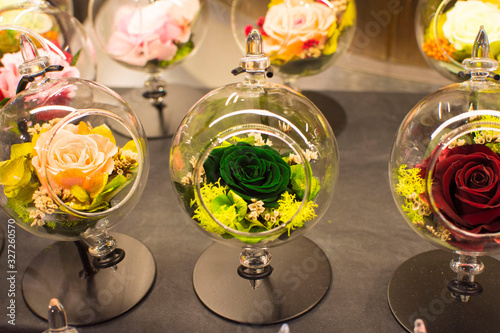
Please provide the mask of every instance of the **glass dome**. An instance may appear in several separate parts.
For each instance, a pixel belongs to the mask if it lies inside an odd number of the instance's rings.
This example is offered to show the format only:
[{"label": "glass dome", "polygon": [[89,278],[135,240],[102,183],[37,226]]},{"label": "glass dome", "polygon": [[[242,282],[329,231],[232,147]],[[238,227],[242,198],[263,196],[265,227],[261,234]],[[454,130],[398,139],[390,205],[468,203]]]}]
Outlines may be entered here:
[{"label": "glass dome", "polygon": [[498,207],[500,151],[498,145],[500,134],[500,85],[491,78],[491,72],[497,69],[498,63],[487,58],[489,48],[486,33],[482,28],[476,40],[472,58],[467,59],[463,62],[464,67],[471,76],[470,80],[445,87],[426,97],[413,108],[402,123],[393,146],[389,168],[391,185],[395,201],[401,213],[409,224],[418,234],[442,248],[461,253],[475,254],[492,252],[500,248],[500,217],[497,213]]},{"label": "glass dome", "polygon": [[328,122],[317,108],[308,99],[291,89],[281,85],[266,82],[266,70],[270,69],[269,59],[262,54],[260,33],[256,29],[249,35],[248,52],[233,74],[247,72],[243,82],[224,86],[209,93],[193,106],[181,123],[173,139],[170,158],[171,177],[180,200],[194,225],[215,240],[238,247],[259,248],[277,245],[303,234],[315,225],[330,204],[339,164],[336,140]]},{"label": "glass dome", "polygon": [[[147,144],[140,121],[124,100],[113,91],[92,81],[70,77],[52,79],[45,75],[46,72],[63,70],[58,66],[50,65],[50,58],[40,55],[32,40],[23,33],[21,37],[21,53],[26,61],[18,68],[23,77],[19,86],[19,93],[11,99],[0,112],[0,185],[2,189],[0,196],[0,204],[9,215],[14,218],[20,227],[38,236],[61,240],[72,240],[81,239],[102,241],[101,236],[114,226],[135,206],[145,185],[149,166]],[[128,134],[128,138],[114,135],[108,126],[121,127]]]},{"label": "glass dome", "polygon": [[483,26],[489,38],[491,49],[491,57],[496,60],[500,60],[500,29],[498,23],[500,19],[500,2],[487,0],[462,1],[452,0],[419,0],[416,14],[415,28],[418,45],[423,56],[430,66],[443,76],[458,83],[468,78],[458,74],[463,71],[462,61],[471,57],[473,45],[480,26]]},{"label": "glass dome", "polygon": [[0,8],[0,100],[13,97],[21,75],[16,69],[23,61],[19,45],[20,34],[25,33],[35,42],[40,54],[50,58],[51,64],[64,66],[64,70],[60,72],[51,72],[46,75],[52,78],[63,77],[78,77],[90,80],[94,80],[96,76],[96,59],[93,46],[82,24],[69,14],[45,1],[27,1],[21,4]]},{"label": "glass dome", "polygon": [[296,0],[274,1],[265,0],[253,1],[235,0],[232,4],[231,19],[233,34],[241,49],[245,50],[244,40],[252,28],[259,29],[263,37],[263,49],[266,55],[271,59],[271,63],[284,80],[286,85],[296,89],[295,82],[299,77],[314,75],[323,71],[333,64],[347,49],[351,42],[355,31],[356,9],[355,0]]}]

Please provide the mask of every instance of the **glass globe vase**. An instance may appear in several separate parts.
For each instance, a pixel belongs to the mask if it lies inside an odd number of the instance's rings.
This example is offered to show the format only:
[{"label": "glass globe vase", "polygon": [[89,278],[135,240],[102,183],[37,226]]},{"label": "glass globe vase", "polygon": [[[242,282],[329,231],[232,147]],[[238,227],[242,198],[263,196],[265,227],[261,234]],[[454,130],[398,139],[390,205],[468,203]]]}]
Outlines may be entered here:
[{"label": "glass globe vase", "polygon": [[141,104],[134,108],[139,111],[148,137],[162,137],[171,135],[164,123],[164,112],[167,89],[167,84],[162,75],[165,71],[177,66],[194,54],[205,37],[208,8],[206,0],[151,0],[91,0],[89,4],[89,14],[94,35],[100,46],[113,60],[130,69],[145,72],[147,76],[144,83],[144,88],[128,91],[123,97],[132,104]]},{"label": "glass globe vase", "polygon": [[[65,76],[78,77],[90,80],[96,80],[97,64],[94,48],[86,31],[81,23],[67,12],[47,1],[37,0],[30,0],[17,4],[0,8],[0,26],[12,25],[24,28],[41,36],[49,50],[47,51],[53,65],[60,64],[65,67]],[[3,52],[0,61],[3,67],[15,68],[23,62],[19,47],[19,34],[8,29],[4,29],[1,36],[0,50]],[[57,73],[50,73],[49,77],[57,76]],[[41,54],[46,51],[44,49],[40,49]],[[39,48],[40,44],[33,38]],[[72,73],[66,74],[70,68]],[[12,66],[14,60],[18,61]]]},{"label": "glass globe vase", "polygon": [[431,67],[444,77],[456,82],[462,82],[469,78],[463,75],[462,61],[471,57],[473,45],[479,28],[482,24],[489,37],[491,55],[493,59],[500,60],[500,48],[496,45],[500,45],[500,31],[497,23],[500,16],[500,4],[496,1],[479,0],[475,1],[439,0],[420,0],[417,5],[415,28],[418,45],[423,57]]},{"label": "glass globe vase", "polygon": [[[483,329],[483,322],[490,322],[490,314],[481,310],[486,307],[496,306],[498,289],[492,281],[500,268],[499,261],[486,258],[488,269],[478,257],[494,253],[499,251],[500,229],[496,210],[499,151],[497,147],[500,133],[500,85],[490,77],[492,72],[498,68],[498,63],[488,58],[489,45],[485,31],[482,26],[475,43],[472,57],[465,60],[462,65],[471,76],[470,80],[445,87],[426,97],[414,107],[402,122],[392,149],[389,167],[391,188],[395,202],[403,217],[415,232],[441,249],[453,252],[455,256],[446,268],[446,258],[449,254],[432,251],[410,259],[395,272],[389,287],[389,301],[391,309],[400,323],[410,330],[412,323],[407,321],[410,317],[416,319],[425,316],[421,310],[435,299],[445,299],[442,309],[443,320],[432,320],[425,318],[428,331],[452,330],[454,326],[467,330],[478,327],[483,331],[495,331]],[[479,314],[474,318],[458,315],[465,312]]]},{"label": "glass globe vase", "polygon": [[[20,34],[21,53],[24,59],[18,70],[23,75],[16,94],[0,111],[0,139],[2,150],[0,154],[0,205],[15,220],[18,226],[36,236],[64,241],[67,245],[54,245],[52,250],[41,253],[29,266],[23,278],[23,295],[30,309],[41,317],[47,317],[46,304],[53,296],[65,301],[71,310],[68,314],[69,321],[78,324],[87,324],[112,318],[129,309],[145,295],[151,284],[140,287],[141,291],[128,302],[107,305],[107,310],[91,318],[83,318],[77,308],[88,306],[88,290],[82,286],[93,282],[96,293],[107,283],[130,273],[128,266],[135,266],[135,262],[124,259],[125,253],[108,233],[136,204],[144,188],[149,168],[147,145],[143,130],[137,117],[124,100],[111,90],[92,81],[71,77],[51,79],[46,73],[52,71],[62,71],[62,66],[51,65],[49,57],[40,55],[34,42],[26,34]],[[154,260],[143,244],[130,238],[122,244],[126,248],[131,245],[144,255],[143,261],[153,267],[144,267],[151,283],[154,277]],[[122,128],[130,134],[127,140],[113,133],[107,124]],[[104,272],[107,267],[120,267],[120,273],[115,275]],[[83,264],[83,270],[84,281],[78,277]],[[77,242],[77,249],[67,241]],[[73,249],[77,257],[69,256]],[[82,282],[72,284],[71,279]],[[61,284],[71,285],[62,289]],[[94,258],[93,264],[88,260]]]},{"label": "glass globe vase", "polygon": [[259,29],[263,37],[263,49],[266,55],[271,59],[271,63],[283,80],[286,85],[296,90],[300,90],[296,82],[298,78],[318,74],[332,65],[348,48],[354,35],[356,15],[355,0],[335,0],[325,1],[303,0],[268,1],[269,0],[253,1],[236,0],[232,2],[231,15],[231,23],[234,36],[241,49],[245,51],[244,38],[253,28]]},{"label": "glass globe vase", "polygon": [[[194,273],[195,290],[202,301],[217,314],[240,322],[255,323],[274,322],[295,316],[314,305],[322,296],[305,297],[302,310],[283,309],[279,314],[275,312],[257,320],[251,317],[251,303],[259,297],[269,297],[269,291],[261,283],[271,285],[277,281],[289,263],[283,258],[273,266],[270,249],[295,239],[309,250],[319,249],[300,237],[317,223],[330,204],[338,168],[338,153],[335,138],[329,124],[319,110],[306,98],[287,87],[266,82],[266,75],[270,75],[270,59],[262,54],[262,39],[257,29],[248,35],[248,51],[233,74],[246,73],[243,82],[224,86],[209,93],[192,108],[181,123],[173,139],[170,162],[171,178],[181,203],[194,226],[205,234],[223,245],[215,244],[200,258]],[[227,291],[227,299],[246,298],[243,294],[250,291],[246,300],[241,300],[243,306],[235,308],[210,297],[210,278],[215,273],[235,282]],[[230,263],[238,256],[228,255],[225,244],[240,250],[240,266]],[[212,260],[223,261],[227,257],[228,272],[219,273],[220,266],[213,264]],[[330,275],[328,265],[322,265],[327,271],[316,274],[319,280]]]}]

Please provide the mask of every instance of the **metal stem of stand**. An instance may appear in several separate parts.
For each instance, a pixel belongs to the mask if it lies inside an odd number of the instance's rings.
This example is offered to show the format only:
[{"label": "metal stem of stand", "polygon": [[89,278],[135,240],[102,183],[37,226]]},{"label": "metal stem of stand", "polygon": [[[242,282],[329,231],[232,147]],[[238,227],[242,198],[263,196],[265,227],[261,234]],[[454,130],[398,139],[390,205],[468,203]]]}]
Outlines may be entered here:
[{"label": "metal stem of stand", "polygon": [[88,246],[82,241],[76,241],[74,242],[77,247],[80,259],[82,263],[83,269],[80,273],[79,275],[81,279],[86,279],[92,276],[98,272],[98,270],[93,267],[89,259],[88,254]]}]

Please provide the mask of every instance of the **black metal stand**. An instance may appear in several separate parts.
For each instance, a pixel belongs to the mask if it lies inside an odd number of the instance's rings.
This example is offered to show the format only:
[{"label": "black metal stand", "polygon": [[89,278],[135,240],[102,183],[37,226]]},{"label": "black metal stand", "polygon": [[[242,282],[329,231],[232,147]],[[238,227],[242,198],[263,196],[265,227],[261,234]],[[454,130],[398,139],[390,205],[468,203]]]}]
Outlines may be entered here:
[{"label": "black metal stand", "polygon": [[237,272],[239,259],[239,250],[216,243],[210,246],[200,257],[194,269],[193,278],[194,289],[199,299],[205,306],[218,315],[237,322],[249,324],[269,324],[282,322],[299,316],[309,311],[323,299],[329,288],[332,276],[330,263],[324,252],[312,241],[301,236],[288,244],[270,249],[273,257],[272,262],[273,269],[271,274],[256,281],[241,277]]},{"label": "black metal stand", "polygon": [[[474,286],[458,286],[456,280],[457,274],[450,269],[450,261],[453,257],[451,252],[435,250],[420,254],[404,262],[394,273],[388,286],[388,300],[391,311],[399,323],[409,332],[413,332],[415,320],[421,319],[425,324],[428,333],[440,332],[467,333],[473,332],[490,333],[499,332],[500,318],[497,313],[500,306],[500,262],[490,257],[479,257],[485,266],[484,272],[475,277],[482,288],[482,292]],[[462,302],[459,297],[453,296],[449,286],[455,286],[454,292],[458,295],[466,293],[471,298],[466,302]]]},{"label": "black metal stand", "polygon": [[81,242],[57,242],[34,258],[27,268],[23,276],[22,285],[23,297],[30,310],[42,318],[47,319],[47,308],[51,298],[57,298],[65,307],[67,315],[68,325],[89,325],[112,319],[129,310],[142,300],[148,293],[154,281],[156,273],[156,264],[150,251],[143,243],[129,236],[122,234],[112,234],[119,246],[125,250],[127,254],[118,264],[114,263],[111,268],[97,269],[90,264],[89,255],[86,251],[86,246]]}]

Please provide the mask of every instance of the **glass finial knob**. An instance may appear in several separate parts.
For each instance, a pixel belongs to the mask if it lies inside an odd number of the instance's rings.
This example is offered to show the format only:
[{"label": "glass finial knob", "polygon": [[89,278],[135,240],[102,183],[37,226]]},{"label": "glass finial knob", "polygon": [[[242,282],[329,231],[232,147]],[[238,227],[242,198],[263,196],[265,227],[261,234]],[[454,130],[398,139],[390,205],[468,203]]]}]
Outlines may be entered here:
[{"label": "glass finial knob", "polygon": [[26,62],[34,60],[39,57],[38,51],[36,47],[30,38],[23,34],[20,38],[20,47],[24,62],[25,61]]},{"label": "glass finial knob", "polygon": [[231,71],[235,76],[244,72],[251,73],[266,73],[266,77],[272,77],[273,75],[270,59],[263,52],[263,47],[262,36],[259,30],[254,29],[247,35],[247,52],[245,57],[241,58],[239,67]]},{"label": "glass finial knob", "polygon": [[42,333],[56,333],[54,332],[63,333],[79,333],[76,329],[67,325],[66,313],[64,308],[60,301],[56,298],[52,298],[49,303],[48,310],[48,320],[49,328]]},{"label": "glass finial knob", "polygon": [[475,40],[473,48],[472,57],[475,58],[489,58],[489,51],[490,47],[489,44],[488,37],[484,29],[484,26],[481,26],[478,34]]},{"label": "glass finial knob", "polygon": [[489,58],[489,50],[490,48],[487,34],[483,26],[481,26],[477,35],[473,46],[472,57],[465,59],[462,63],[466,73],[470,73],[472,80],[478,80],[476,79],[482,80],[490,76],[490,73],[494,71],[498,68],[498,62],[495,60]]},{"label": "glass finial knob", "polygon": [[254,29],[248,34],[247,39],[247,55],[263,55],[262,36],[258,29]]},{"label": "glass finial knob", "polygon": [[40,56],[36,47],[32,40],[25,34],[22,34],[20,38],[20,43],[21,53],[23,57],[24,61],[18,68],[20,75],[31,75],[39,73],[45,70],[50,64],[50,59],[45,56]]}]

